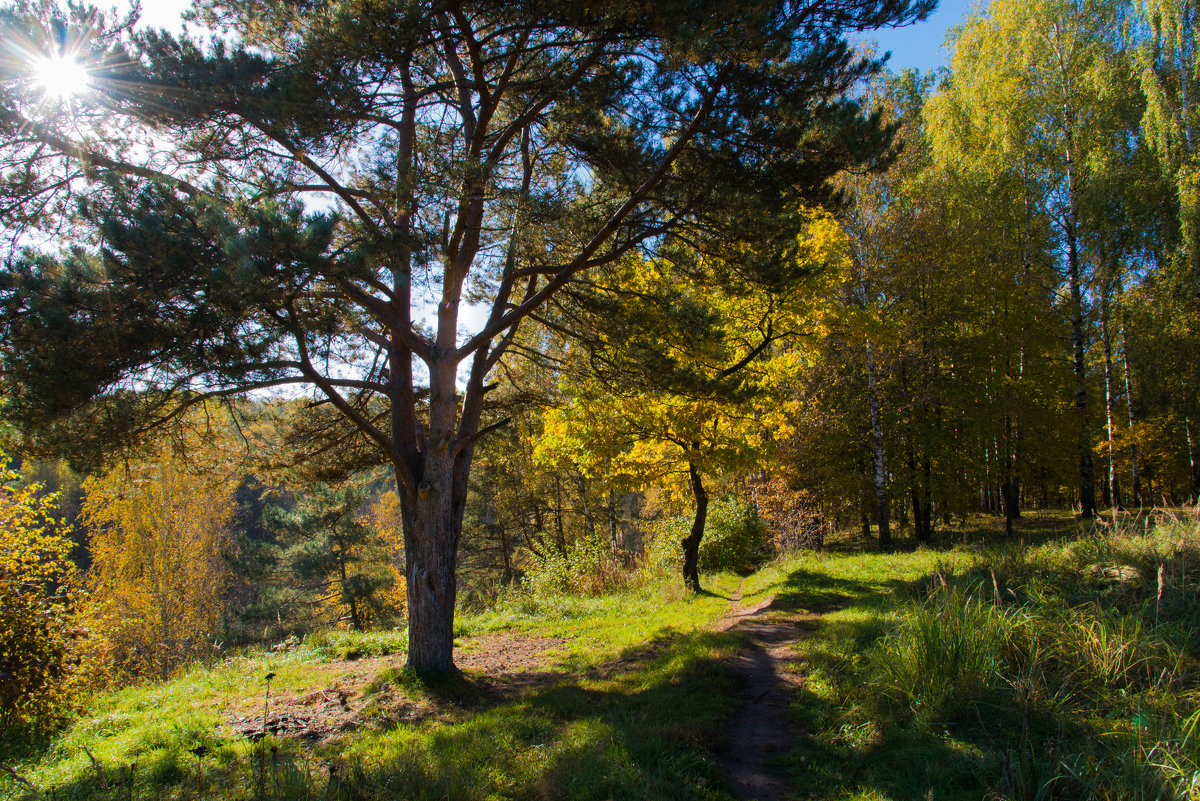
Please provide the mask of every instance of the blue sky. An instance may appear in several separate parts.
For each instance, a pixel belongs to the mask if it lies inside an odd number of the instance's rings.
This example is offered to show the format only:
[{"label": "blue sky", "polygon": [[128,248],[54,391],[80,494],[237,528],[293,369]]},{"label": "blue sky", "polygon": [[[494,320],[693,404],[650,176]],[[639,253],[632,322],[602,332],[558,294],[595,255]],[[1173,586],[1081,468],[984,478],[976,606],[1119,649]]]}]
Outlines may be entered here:
[{"label": "blue sky", "polygon": [[891,51],[892,57],[888,67],[897,72],[907,68],[916,68],[926,71],[948,64],[949,54],[943,47],[947,30],[963,21],[974,4],[971,0],[940,0],[939,6],[926,21],[902,28],[880,30],[863,38],[877,40],[881,50]]}]

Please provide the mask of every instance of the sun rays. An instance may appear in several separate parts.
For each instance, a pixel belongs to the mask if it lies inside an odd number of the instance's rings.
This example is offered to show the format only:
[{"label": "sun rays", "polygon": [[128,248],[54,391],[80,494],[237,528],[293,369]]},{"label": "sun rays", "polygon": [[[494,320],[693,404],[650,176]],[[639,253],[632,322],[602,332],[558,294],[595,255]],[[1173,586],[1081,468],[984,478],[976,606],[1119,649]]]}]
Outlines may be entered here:
[{"label": "sun rays", "polygon": [[63,53],[54,55],[36,57],[33,61],[33,82],[45,95],[49,100],[66,101],[87,92],[91,84],[91,77],[87,68],[71,54]]}]

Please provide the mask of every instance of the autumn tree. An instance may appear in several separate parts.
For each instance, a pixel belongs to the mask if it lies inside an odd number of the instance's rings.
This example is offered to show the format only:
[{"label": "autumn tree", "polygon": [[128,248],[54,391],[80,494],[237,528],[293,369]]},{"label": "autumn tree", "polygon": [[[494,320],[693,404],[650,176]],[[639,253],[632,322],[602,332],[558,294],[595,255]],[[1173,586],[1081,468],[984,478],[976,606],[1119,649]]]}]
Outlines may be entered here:
[{"label": "autumn tree", "polygon": [[822,293],[813,291],[817,282],[828,281],[841,265],[844,245],[840,230],[827,215],[796,212],[809,226],[794,249],[793,274],[807,276],[808,284],[794,281],[784,288],[740,280],[735,266],[682,250],[656,261],[626,260],[572,295],[573,305],[562,307],[575,329],[592,333],[576,342],[563,376],[564,404],[548,413],[537,457],[546,463],[573,464],[588,474],[640,489],[684,475],[693,503],[693,522],[681,543],[683,580],[688,590],[699,591],[699,550],[704,534],[709,498],[705,477],[719,471],[746,468],[769,453],[773,429],[785,419],[776,405],[782,396],[770,394],[791,380],[795,359],[778,348],[819,325]]},{"label": "autumn tree", "polygon": [[95,612],[96,626],[113,645],[116,668],[131,673],[164,677],[189,660],[211,652],[214,639],[221,637],[226,608],[225,595],[233,580],[228,559],[233,556],[234,492],[240,475],[219,449],[204,443],[202,433],[188,432],[185,457],[169,441],[140,458],[88,478],[84,483],[83,519],[91,532],[92,565],[90,578],[95,596],[102,602]]},{"label": "autumn tree", "polygon": [[[456,559],[469,474],[492,372],[521,324],[573,279],[606,264],[683,239],[702,252],[759,247],[757,270],[768,273],[784,263],[766,243],[790,243],[797,205],[829,202],[827,178],[846,166],[874,166],[887,152],[889,133],[850,90],[879,63],[854,56],[841,36],[850,31],[909,22],[932,8],[925,0],[808,0],[611,3],[492,0],[306,4],[206,0],[196,14],[223,37],[206,43],[154,32],[132,34],[98,16],[47,19],[31,1],[4,11],[5,32],[31,54],[70,51],[91,71],[91,90],[66,101],[48,100],[32,79],[32,63],[6,54],[0,112],[4,200],[17,236],[71,231],[73,248],[58,256],[27,254],[10,260],[3,273],[3,373],[12,415],[42,446],[75,441],[84,430],[130,439],[188,401],[292,385],[304,386],[337,412],[394,470],[403,507],[411,669],[451,672]],[[482,302],[484,319],[471,329],[463,311],[467,302]]]},{"label": "autumn tree", "polygon": [[1060,253],[1068,299],[1078,466],[1078,493],[1083,516],[1089,518],[1096,512],[1093,454],[1093,410],[1089,401],[1087,284],[1091,267],[1081,249],[1088,221],[1081,206],[1092,180],[1097,153],[1127,134],[1119,111],[1131,77],[1119,61],[1120,19],[1117,4],[1098,0],[1046,0],[1032,4],[993,0],[984,13],[972,16],[954,36],[953,80],[949,89],[932,100],[935,147],[945,159],[986,172],[1009,171],[1027,186],[1031,203],[1049,213],[1060,236]]},{"label": "autumn tree", "polygon": [[1139,0],[1135,8],[1149,29],[1137,44],[1136,57],[1145,104],[1142,126],[1146,139],[1156,156],[1163,176],[1171,186],[1176,204],[1179,240],[1198,316],[1200,312],[1200,148],[1198,124],[1197,95],[1200,90],[1200,56],[1196,41],[1200,13],[1194,0],[1167,2],[1161,0]]}]

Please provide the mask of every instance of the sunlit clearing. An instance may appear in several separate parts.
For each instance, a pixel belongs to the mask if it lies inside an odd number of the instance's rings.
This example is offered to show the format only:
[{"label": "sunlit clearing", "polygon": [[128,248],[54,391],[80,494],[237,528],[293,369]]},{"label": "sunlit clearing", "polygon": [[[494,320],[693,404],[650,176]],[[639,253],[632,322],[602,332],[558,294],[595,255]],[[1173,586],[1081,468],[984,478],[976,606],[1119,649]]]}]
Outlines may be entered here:
[{"label": "sunlit clearing", "polygon": [[36,83],[49,98],[65,100],[85,92],[90,85],[90,75],[85,67],[69,55],[58,55],[37,59],[34,70],[34,78]]}]

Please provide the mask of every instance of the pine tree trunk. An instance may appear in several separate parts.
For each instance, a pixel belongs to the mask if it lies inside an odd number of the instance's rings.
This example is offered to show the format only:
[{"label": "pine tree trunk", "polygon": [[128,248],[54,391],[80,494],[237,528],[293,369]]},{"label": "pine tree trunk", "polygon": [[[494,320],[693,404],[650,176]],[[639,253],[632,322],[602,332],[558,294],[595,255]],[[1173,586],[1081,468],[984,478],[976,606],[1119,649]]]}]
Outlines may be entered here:
[{"label": "pine tree trunk", "polygon": [[[694,519],[689,534],[681,543],[683,551],[683,577],[686,588],[693,592],[700,592],[700,585],[698,571],[698,550],[703,536],[709,499],[700,474],[694,461],[689,461],[689,477],[695,505]],[[699,452],[699,444],[695,443],[692,449],[693,453]]]},{"label": "pine tree trunk", "polygon": [[[456,573],[457,555],[467,497],[469,468],[474,448],[460,440],[478,430],[479,394],[470,390],[483,381],[477,368],[468,383],[467,397],[459,414],[456,365],[449,362],[430,364],[430,387],[425,445],[416,474],[402,489],[409,633],[408,669],[422,675],[458,673],[453,661],[453,625],[456,600]],[[438,326],[444,347],[454,327],[445,321]]]},{"label": "pine tree trunk", "polygon": [[456,593],[456,558],[462,518],[453,514],[449,487],[437,487],[428,482],[419,490],[412,510],[405,515],[406,578],[409,634],[408,668],[420,674],[449,674],[458,672],[453,663],[453,627]]},{"label": "pine tree trunk", "polygon": [[[469,403],[464,403],[462,419],[458,420],[457,363],[444,358],[427,362],[429,373],[428,421],[422,425],[413,388],[413,353],[400,337],[392,338],[388,360],[394,471],[402,508],[409,635],[407,669],[424,675],[457,673],[453,660],[453,622],[456,599],[456,560],[467,489],[467,473],[473,449],[470,445],[456,453],[453,445],[456,435],[473,435],[478,426],[482,381],[479,355],[468,383]],[[409,242],[415,203],[411,186],[401,192],[399,199],[399,249],[393,267],[393,303],[396,328],[407,329],[410,325],[413,254]],[[418,96],[413,85],[410,62],[403,62],[398,69],[404,107],[397,139],[397,162],[404,170],[412,167],[415,158]],[[435,355],[452,353],[456,343],[460,291],[453,282],[446,282],[444,300],[439,306]]]}]

